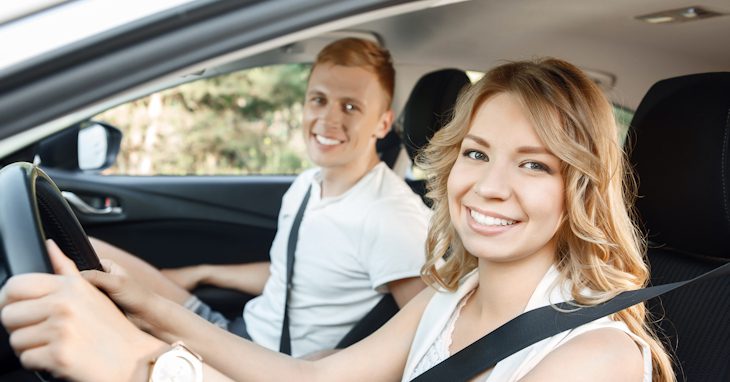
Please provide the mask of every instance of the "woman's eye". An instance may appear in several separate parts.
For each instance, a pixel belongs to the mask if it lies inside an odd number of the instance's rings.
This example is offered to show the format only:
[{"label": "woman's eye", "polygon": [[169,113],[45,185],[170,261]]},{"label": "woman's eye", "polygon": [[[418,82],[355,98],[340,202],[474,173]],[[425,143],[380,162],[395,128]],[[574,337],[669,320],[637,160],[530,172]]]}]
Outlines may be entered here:
[{"label": "woman's eye", "polygon": [[487,155],[482,152],[475,150],[467,150],[462,154],[465,156],[471,159],[483,161],[488,161],[488,159]]},{"label": "woman's eye", "polygon": [[344,111],[348,112],[352,112],[358,110],[357,106],[354,106],[356,105],[349,103],[347,103],[343,105],[343,107]]},{"label": "woman's eye", "polygon": [[522,167],[525,168],[536,171],[540,171],[548,173],[550,173],[550,169],[545,165],[541,163],[537,162],[526,162],[522,164]]},{"label": "woman's eye", "polygon": [[320,105],[325,104],[326,102],[325,98],[320,96],[313,96],[310,100],[312,103]]}]

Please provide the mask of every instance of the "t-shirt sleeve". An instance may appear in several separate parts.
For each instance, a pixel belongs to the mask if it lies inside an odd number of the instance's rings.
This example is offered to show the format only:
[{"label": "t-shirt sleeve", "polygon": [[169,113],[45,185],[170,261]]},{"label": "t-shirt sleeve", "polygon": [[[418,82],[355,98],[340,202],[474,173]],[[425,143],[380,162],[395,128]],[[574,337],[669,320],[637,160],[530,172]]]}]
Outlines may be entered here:
[{"label": "t-shirt sleeve", "polygon": [[361,239],[360,252],[365,267],[368,271],[372,287],[380,292],[387,292],[387,283],[404,278],[418,277],[422,266],[425,261],[425,247],[430,211],[418,201],[414,202],[394,198],[378,202],[373,205],[365,219]]}]

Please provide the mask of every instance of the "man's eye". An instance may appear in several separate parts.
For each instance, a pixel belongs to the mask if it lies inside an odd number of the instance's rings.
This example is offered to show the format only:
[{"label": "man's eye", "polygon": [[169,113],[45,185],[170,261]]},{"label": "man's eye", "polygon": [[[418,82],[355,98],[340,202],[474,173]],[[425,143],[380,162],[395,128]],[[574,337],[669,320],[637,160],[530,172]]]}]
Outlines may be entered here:
[{"label": "man's eye", "polygon": [[475,150],[465,150],[463,154],[465,156],[471,159],[483,161],[488,161],[488,159],[487,155],[482,152]]},{"label": "man's eye", "polygon": [[347,103],[343,105],[343,107],[344,111],[348,112],[352,112],[358,110],[357,106],[354,106],[356,105],[349,103]]},{"label": "man's eye", "polygon": [[310,100],[311,102],[317,104],[325,104],[326,102],[325,98],[320,96],[314,96],[310,98]]}]

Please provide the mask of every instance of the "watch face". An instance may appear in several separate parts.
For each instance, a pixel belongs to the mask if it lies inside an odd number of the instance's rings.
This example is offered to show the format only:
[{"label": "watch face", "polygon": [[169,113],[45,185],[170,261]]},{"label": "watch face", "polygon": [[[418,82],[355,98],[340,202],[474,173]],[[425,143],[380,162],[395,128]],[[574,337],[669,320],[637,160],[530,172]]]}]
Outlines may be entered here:
[{"label": "watch face", "polygon": [[196,369],[195,365],[183,356],[171,354],[169,357],[162,357],[156,362],[152,372],[152,381],[157,382],[191,382],[196,381]]}]

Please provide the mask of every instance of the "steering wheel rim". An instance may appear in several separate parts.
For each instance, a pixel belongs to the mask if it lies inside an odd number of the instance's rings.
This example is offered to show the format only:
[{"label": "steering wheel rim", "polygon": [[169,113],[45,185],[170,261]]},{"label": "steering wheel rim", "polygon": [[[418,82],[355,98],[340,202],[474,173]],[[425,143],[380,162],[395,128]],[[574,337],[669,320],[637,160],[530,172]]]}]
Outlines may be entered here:
[{"label": "steering wheel rim", "polygon": [[80,223],[52,179],[38,167],[26,162],[19,162],[7,166],[0,170],[0,211],[0,251],[4,258],[9,276],[32,272],[54,273],[45,246],[45,239],[53,239],[63,251],[81,270],[93,269],[102,270],[101,264]]},{"label": "steering wheel rim", "polygon": [[[26,162],[18,162],[0,169],[0,236],[0,255],[5,262],[7,277],[20,274],[33,272],[54,273],[45,245],[45,239],[49,238],[54,240],[65,254],[72,260],[80,270],[94,269],[102,270],[101,264],[82,227],[70,207],[53,181],[38,167]],[[3,356],[3,363],[7,362],[6,358],[10,357],[16,361],[11,364],[17,364],[17,359],[10,349],[7,340],[7,333],[3,330],[0,352]],[[61,381],[44,372],[35,372],[35,376],[41,381]],[[20,369],[18,372],[29,373]]]}]

